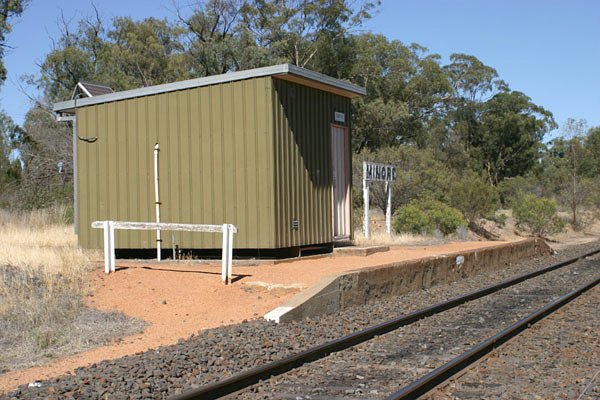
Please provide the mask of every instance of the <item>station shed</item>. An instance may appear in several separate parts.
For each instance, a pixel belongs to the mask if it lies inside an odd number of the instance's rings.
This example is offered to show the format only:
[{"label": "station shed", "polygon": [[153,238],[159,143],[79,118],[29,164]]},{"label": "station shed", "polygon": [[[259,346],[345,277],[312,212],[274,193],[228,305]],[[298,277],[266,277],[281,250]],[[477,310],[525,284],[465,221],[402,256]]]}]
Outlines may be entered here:
[{"label": "station shed", "polygon": [[[351,99],[367,94],[365,89],[347,82],[289,64],[273,66],[82,98],[55,103],[53,109],[60,119],[73,121],[74,133],[76,228],[79,245],[85,248],[102,248],[102,231],[90,228],[94,220],[155,221],[153,151],[158,143],[160,149],[159,174],[161,222],[203,224],[233,223],[238,229],[234,245],[235,251],[248,250],[263,251],[288,249],[292,254],[303,247],[328,244],[352,238],[351,197]],[[163,246],[167,249],[176,244],[180,249],[220,249],[220,235],[184,232],[164,233]],[[149,231],[121,231],[116,238],[116,249],[153,249],[157,240]]]}]

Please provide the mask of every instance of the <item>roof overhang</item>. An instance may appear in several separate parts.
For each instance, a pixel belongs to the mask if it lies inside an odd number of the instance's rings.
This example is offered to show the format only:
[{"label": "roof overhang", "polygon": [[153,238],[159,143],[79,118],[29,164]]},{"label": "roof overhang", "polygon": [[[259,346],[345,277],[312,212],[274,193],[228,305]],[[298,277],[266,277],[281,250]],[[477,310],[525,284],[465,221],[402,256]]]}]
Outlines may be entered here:
[{"label": "roof overhang", "polygon": [[345,97],[354,98],[366,95],[366,89],[362,87],[319,73],[289,64],[282,64],[273,66],[241,71],[171,83],[118,92],[91,97],[58,102],[53,105],[53,111],[59,113],[72,113],[78,107],[86,106],[134,98],[187,89],[267,76],[294,82],[307,86],[334,93]]}]

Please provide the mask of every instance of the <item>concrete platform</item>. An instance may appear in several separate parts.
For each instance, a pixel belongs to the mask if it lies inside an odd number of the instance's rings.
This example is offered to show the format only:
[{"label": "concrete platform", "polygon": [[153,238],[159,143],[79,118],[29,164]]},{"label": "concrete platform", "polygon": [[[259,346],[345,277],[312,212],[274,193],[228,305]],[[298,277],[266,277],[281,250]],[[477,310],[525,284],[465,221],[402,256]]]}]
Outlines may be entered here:
[{"label": "concrete platform", "polygon": [[334,313],[351,306],[363,304],[372,299],[401,295],[413,291],[428,288],[438,284],[450,282],[476,274],[481,271],[499,269],[504,265],[537,256],[549,254],[553,251],[542,239],[530,239],[518,242],[427,257],[415,260],[402,261],[380,266],[345,272],[327,277],[266,314],[264,318],[277,322],[286,322],[319,315]]},{"label": "concrete platform", "polygon": [[365,257],[375,253],[382,252],[386,252],[390,250],[390,246],[377,245],[379,246],[343,246],[345,247],[334,248],[333,254],[336,256],[356,256]]}]

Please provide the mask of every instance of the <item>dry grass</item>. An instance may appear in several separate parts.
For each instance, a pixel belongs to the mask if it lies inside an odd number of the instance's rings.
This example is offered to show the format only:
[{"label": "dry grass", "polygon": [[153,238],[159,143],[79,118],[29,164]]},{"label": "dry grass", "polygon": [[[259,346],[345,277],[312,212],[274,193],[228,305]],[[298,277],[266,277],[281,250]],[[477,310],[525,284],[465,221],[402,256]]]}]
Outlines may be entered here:
[{"label": "dry grass", "polygon": [[107,330],[89,329],[89,326],[104,324],[117,329],[117,335],[139,331],[144,324],[134,320],[132,326],[124,315],[115,313],[103,313],[86,307],[84,299],[91,290],[87,276],[89,271],[90,257],[97,258],[96,254],[78,249],[72,227],[64,223],[67,211],[63,206],[54,209],[16,214],[0,210],[0,332],[0,371],[36,364],[46,359],[74,353],[115,338],[102,336]]},{"label": "dry grass", "polygon": [[356,246],[393,245],[413,246],[426,245],[435,245],[449,243],[448,239],[441,237],[406,234],[400,234],[392,233],[392,235],[388,235],[384,230],[371,231],[369,239],[365,238],[362,230],[355,230],[354,237],[354,242]]},{"label": "dry grass", "polygon": [[[25,214],[10,214],[6,212],[0,212],[0,265],[18,268],[22,275],[30,277],[35,276],[43,280],[44,284],[50,292],[63,289],[56,287],[69,283],[69,288],[83,294],[87,289],[85,285],[85,277],[90,254],[78,249],[76,243],[76,238],[71,227],[59,221],[64,212],[62,207],[51,210],[43,211],[35,211]],[[19,282],[13,282],[18,288],[23,289]]]}]

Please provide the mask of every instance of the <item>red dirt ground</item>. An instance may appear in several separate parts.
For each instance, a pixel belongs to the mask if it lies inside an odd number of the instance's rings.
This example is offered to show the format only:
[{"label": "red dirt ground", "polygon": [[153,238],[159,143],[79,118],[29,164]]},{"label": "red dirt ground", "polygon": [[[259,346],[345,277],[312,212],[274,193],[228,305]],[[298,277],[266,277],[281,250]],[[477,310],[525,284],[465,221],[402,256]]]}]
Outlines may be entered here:
[{"label": "red dirt ground", "polygon": [[143,334],[126,337],[112,344],[62,359],[46,365],[0,375],[0,391],[12,389],[21,384],[69,373],[78,367],[89,365],[107,359],[114,359],[164,345],[172,344],[181,338],[186,338],[200,330],[243,321],[249,319],[259,318],[291,297],[298,290],[259,290],[247,283],[258,282],[309,287],[325,276],[356,269],[372,267],[398,261],[414,259],[503,244],[504,242],[461,242],[434,246],[394,247],[388,252],[373,254],[367,257],[347,256],[330,256],[279,263],[275,265],[233,266],[234,283],[225,287],[220,281],[220,266],[181,261],[177,262],[146,263],[117,261],[117,273],[105,275],[101,266],[90,274],[95,290],[88,300],[90,306],[103,310],[118,310],[130,316],[147,320],[150,324]]}]

